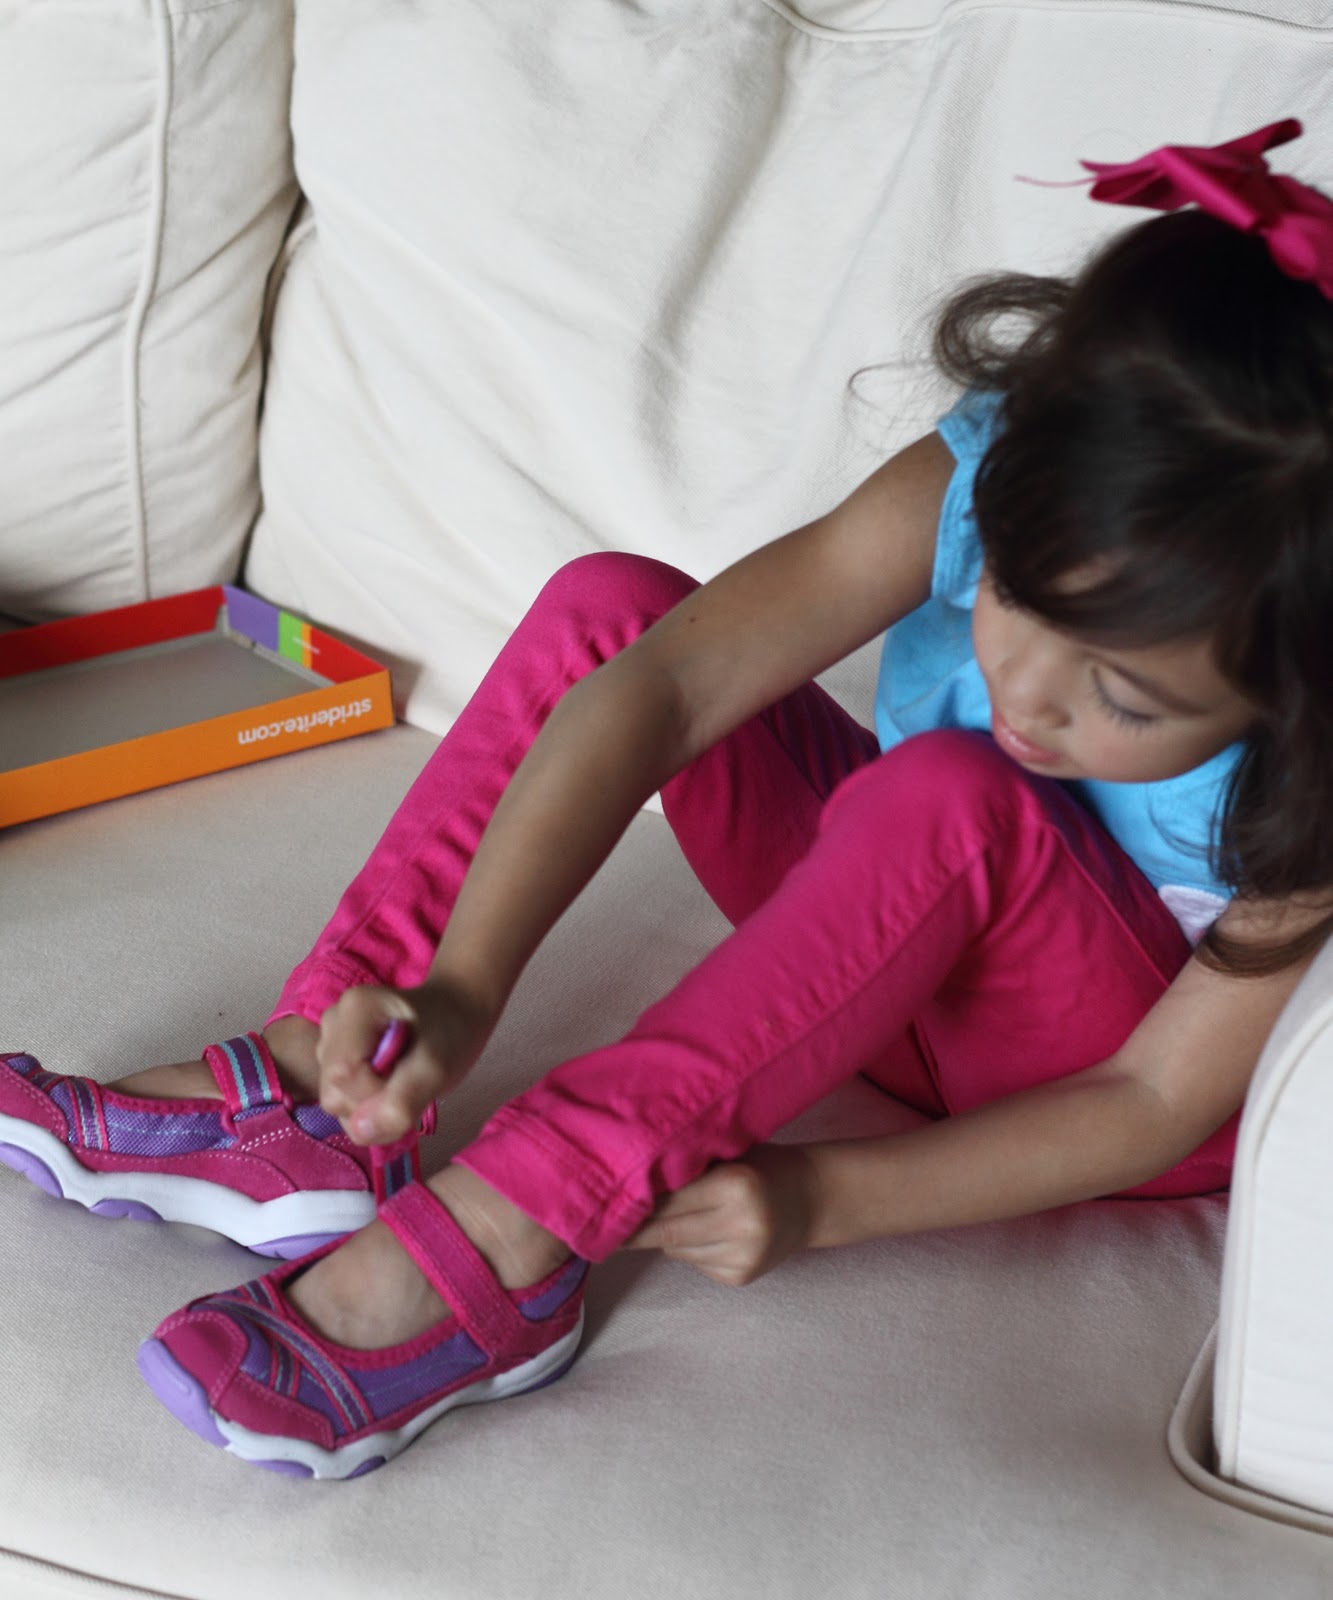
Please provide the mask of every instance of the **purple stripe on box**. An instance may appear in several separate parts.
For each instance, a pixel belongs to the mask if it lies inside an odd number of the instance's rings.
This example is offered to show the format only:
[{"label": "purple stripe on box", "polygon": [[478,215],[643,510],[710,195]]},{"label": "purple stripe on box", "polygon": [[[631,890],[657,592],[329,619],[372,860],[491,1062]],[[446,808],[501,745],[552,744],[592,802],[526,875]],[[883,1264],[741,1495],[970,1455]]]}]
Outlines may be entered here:
[{"label": "purple stripe on box", "polygon": [[227,621],[229,627],[260,645],[276,652],[279,648],[279,609],[234,586],[222,585],[226,601]]}]

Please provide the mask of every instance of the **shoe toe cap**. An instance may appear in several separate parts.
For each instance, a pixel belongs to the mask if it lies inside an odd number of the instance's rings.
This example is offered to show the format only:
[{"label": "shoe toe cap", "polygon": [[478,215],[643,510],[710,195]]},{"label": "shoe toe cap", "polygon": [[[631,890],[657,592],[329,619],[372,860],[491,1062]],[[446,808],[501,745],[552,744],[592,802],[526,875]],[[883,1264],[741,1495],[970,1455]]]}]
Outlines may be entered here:
[{"label": "shoe toe cap", "polygon": [[66,1140],[69,1131],[66,1118],[47,1091],[30,1078],[33,1071],[41,1072],[40,1064],[35,1058],[25,1054],[0,1055],[0,1114],[41,1127],[61,1140]]},{"label": "shoe toe cap", "polygon": [[206,1300],[189,1306],[162,1324],[155,1336],[176,1363],[203,1390],[214,1417],[261,1435],[307,1440],[327,1450],[335,1444],[335,1429],[327,1416],[304,1401],[306,1387],[302,1367],[282,1340],[274,1338],[261,1323],[229,1306]]}]

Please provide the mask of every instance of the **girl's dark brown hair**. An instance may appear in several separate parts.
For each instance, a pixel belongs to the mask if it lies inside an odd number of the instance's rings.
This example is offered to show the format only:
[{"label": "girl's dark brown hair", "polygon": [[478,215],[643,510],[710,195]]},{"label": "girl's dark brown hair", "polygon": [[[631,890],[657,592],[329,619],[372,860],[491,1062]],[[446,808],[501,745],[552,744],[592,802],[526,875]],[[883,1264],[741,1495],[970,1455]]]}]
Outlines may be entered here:
[{"label": "girl's dark brown hair", "polygon": [[[1155,218],[1117,237],[1073,281],[1009,274],[972,283],[949,302],[936,330],[936,359],[955,381],[1002,394],[1000,428],[978,471],[974,509],[989,569],[1000,594],[1056,626],[1111,647],[1150,646],[1181,637],[1210,637],[1222,673],[1257,709],[1220,818],[1214,870],[1248,900],[1304,895],[1325,906],[1333,893],[1333,306],[1316,288],[1280,273],[1262,241],[1195,210]],[[1259,944],[1209,931],[1200,952],[1216,969],[1249,976],[1275,972],[1314,951],[1333,931],[1332,910],[1296,938]],[[1065,581],[1076,571],[1104,574],[1089,586]]]}]

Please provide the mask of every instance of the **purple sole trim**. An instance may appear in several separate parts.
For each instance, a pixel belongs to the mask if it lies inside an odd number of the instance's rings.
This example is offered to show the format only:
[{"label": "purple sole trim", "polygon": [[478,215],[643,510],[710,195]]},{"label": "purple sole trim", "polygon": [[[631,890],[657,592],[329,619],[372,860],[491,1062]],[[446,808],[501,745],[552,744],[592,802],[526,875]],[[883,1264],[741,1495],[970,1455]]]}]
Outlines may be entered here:
[{"label": "purple sole trim", "polygon": [[[312,1469],[300,1463],[286,1460],[253,1460],[246,1463],[284,1476],[301,1479],[312,1478],[314,1474]],[[364,1476],[386,1464],[386,1457],[376,1456],[370,1458],[341,1481],[345,1481]]]},{"label": "purple sole trim", "polygon": [[139,1371],[155,1396],[180,1422],[208,1443],[225,1448],[227,1441],[216,1426],[203,1388],[175,1359],[165,1345],[154,1338],[141,1343],[137,1357]]},{"label": "purple sole trim", "polygon": [[539,1382],[519,1392],[523,1394],[529,1394],[534,1393],[555,1383],[567,1374],[578,1358],[580,1352],[576,1350],[566,1362]]},{"label": "purple sole trim", "polygon": [[[23,1176],[54,1199],[68,1199],[57,1177],[39,1157],[17,1146],[0,1142],[0,1163]],[[295,1259],[346,1236],[346,1232],[327,1232],[286,1236],[245,1246],[255,1253],[266,1257],[287,1260]],[[72,1203],[81,1205],[93,1215],[106,1218],[160,1223],[166,1220],[151,1207],[138,1201],[110,1196],[89,1206],[76,1199]]]},{"label": "purple sole trim", "polygon": [[246,1247],[254,1253],[267,1257],[288,1260],[296,1259],[341,1238],[349,1237],[346,1233],[314,1233],[292,1236],[251,1244]]},{"label": "purple sole trim", "polygon": [[290,1461],[278,1460],[250,1460],[248,1464],[288,1477],[301,1478],[310,1478],[314,1476],[312,1469],[302,1464]]},{"label": "purple sole trim", "polygon": [[0,1142],[0,1162],[23,1176],[53,1197],[63,1199],[64,1193],[56,1177],[42,1161],[21,1148]]},{"label": "purple sole trim", "polygon": [[[0,1143],[0,1163],[19,1173],[52,1197],[59,1199],[67,1198],[56,1176],[40,1158],[18,1147]],[[163,1220],[157,1212],[143,1203],[127,1199],[107,1198],[85,1208],[93,1215],[111,1218],[158,1222]]]},{"label": "purple sole trim", "polygon": [[111,1218],[161,1223],[163,1219],[154,1209],[140,1202],[113,1198],[100,1201],[88,1208],[93,1215]]},{"label": "purple sole trim", "polygon": [[[176,1418],[205,1442],[226,1449],[227,1441],[216,1425],[204,1389],[175,1359],[165,1345],[154,1338],[141,1343],[137,1358],[139,1371],[153,1394]],[[247,1463],[287,1477],[310,1478],[314,1475],[310,1468],[300,1463],[284,1460],[257,1460]],[[363,1476],[385,1465],[385,1457],[375,1455],[348,1475],[348,1479]]]}]

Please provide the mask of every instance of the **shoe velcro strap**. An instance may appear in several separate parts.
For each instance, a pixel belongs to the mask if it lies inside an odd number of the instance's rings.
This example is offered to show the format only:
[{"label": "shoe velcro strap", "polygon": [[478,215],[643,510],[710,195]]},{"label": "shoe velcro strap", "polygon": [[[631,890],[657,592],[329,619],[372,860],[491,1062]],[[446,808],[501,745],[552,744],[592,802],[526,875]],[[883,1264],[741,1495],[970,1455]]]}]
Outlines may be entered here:
[{"label": "shoe velcro strap", "polygon": [[281,1086],[271,1052],[260,1034],[251,1032],[208,1047],[202,1055],[221,1091],[228,1113],[233,1117],[283,1104],[290,1110],[293,1103]]},{"label": "shoe velcro strap", "polygon": [[457,1317],[460,1324],[487,1356],[519,1351],[534,1342],[533,1324],[521,1314],[490,1268],[435,1194],[422,1183],[412,1183],[401,1189],[379,1207],[378,1214],[403,1245],[429,1282]]},{"label": "shoe velcro strap", "polygon": [[418,1146],[418,1135],[415,1131],[388,1146],[370,1146],[372,1186],[377,1206],[414,1182],[420,1182],[422,1174]]},{"label": "shoe velcro strap", "polygon": [[372,1186],[377,1205],[386,1201],[409,1184],[421,1182],[422,1172],[418,1143],[420,1137],[434,1132],[436,1125],[436,1107],[433,1102],[423,1114],[417,1127],[402,1138],[388,1145],[370,1146]]}]

